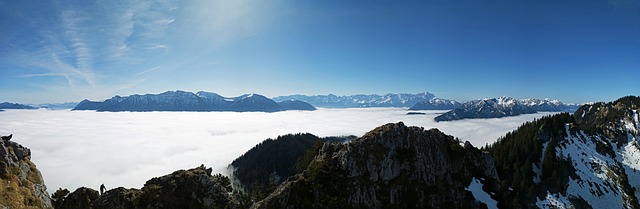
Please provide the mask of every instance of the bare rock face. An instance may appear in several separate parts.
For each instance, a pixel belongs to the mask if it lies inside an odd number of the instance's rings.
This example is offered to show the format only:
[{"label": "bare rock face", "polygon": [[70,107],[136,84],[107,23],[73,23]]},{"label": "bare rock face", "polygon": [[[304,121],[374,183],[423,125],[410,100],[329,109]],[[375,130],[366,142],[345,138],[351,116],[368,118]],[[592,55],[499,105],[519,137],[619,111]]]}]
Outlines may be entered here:
[{"label": "bare rock face", "polygon": [[253,208],[480,208],[487,207],[482,203],[478,202],[465,187],[470,184],[473,178],[484,179],[488,190],[497,191],[498,179],[492,158],[470,145],[462,146],[458,140],[435,129],[427,130],[416,127],[408,127],[401,123],[389,124],[377,128],[348,144],[326,144],[304,172],[285,182],[265,199],[253,205]]},{"label": "bare rock face", "polygon": [[0,145],[0,208],[53,208],[52,203],[41,175],[39,171],[36,167],[30,160],[31,153],[29,149],[13,141],[9,141],[1,140]]}]

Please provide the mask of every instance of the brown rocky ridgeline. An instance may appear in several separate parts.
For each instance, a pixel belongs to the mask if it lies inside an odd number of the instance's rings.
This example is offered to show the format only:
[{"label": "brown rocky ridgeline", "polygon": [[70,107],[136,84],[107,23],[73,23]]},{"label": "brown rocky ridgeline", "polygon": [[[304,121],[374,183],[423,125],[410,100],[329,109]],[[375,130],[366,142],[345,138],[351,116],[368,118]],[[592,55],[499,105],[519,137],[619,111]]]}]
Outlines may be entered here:
[{"label": "brown rocky ridgeline", "polygon": [[41,175],[35,164],[31,162],[31,151],[27,148],[13,141],[7,140],[0,140],[0,208],[53,208],[52,203]]}]

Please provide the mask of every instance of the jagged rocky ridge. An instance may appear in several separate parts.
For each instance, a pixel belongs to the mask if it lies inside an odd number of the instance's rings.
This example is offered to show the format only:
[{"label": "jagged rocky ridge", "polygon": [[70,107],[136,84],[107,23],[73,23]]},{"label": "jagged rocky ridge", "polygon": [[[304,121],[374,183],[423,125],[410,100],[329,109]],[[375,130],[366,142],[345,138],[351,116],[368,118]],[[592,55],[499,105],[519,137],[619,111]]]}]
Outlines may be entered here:
[{"label": "jagged rocky ridge", "polygon": [[247,112],[275,112],[289,110],[315,110],[314,107],[301,101],[291,101],[280,103],[274,101],[261,95],[255,94],[248,94],[232,98],[226,98],[214,93],[200,91],[196,93],[181,91],[169,91],[159,94],[132,95],[123,97],[119,96],[115,96],[102,102],[84,100],[77,105],[73,110],[86,110],[109,111],[117,112],[118,111],[224,111]]},{"label": "jagged rocky ridge", "polygon": [[436,117],[435,120],[439,122],[442,121],[448,121],[472,118],[497,118],[535,113],[540,111],[571,112],[577,108],[576,105],[568,105],[556,100],[552,100],[546,99],[542,100],[536,99],[524,99],[520,100],[505,96],[497,98],[488,98],[466,102],[459,107]]},{"label": "jagged rocky ridge", "polygon": [[371,94],[373,95],[367,95],[361,94],[345,96],[337,96],[332,94],[324,95],[316,95],[312,96],[302,95],[297,95],[281,96],[273,98],[275,101],[298,100],[306,102],[316,107],[333,108],[352,108],[375,107],[410,107],[419,102],[432,99],[434,95],[425,91],[424,93],[412,94],[407,94],[403,93],[395,94],[391,93],[383,95]]},{"label": "jagged rocky ridge", "polygon": [[362,137],[345,144],[325,143],[305,171],[286,181],[265,199],[253,205],[252,208],[443,208],[447,207],[458,208],[478,208],[487,207],[481,202],[477,201],[473,194],[465,188],[476,179],[481,179],[487,186],[486,190],[497,190],[497,177],[492,158],[467,143],[463,146],[454,138],[435,129],[427,130],[416,127],[408,127],[401,123],[383,125],[369,132]]},{"label": "jagged rocky ridge", "polygon": [[31,160],[31,150],[13,141],[5,140],[0,140],[0,208],[53,208],[52,203],[41,175],[39,171]]}]

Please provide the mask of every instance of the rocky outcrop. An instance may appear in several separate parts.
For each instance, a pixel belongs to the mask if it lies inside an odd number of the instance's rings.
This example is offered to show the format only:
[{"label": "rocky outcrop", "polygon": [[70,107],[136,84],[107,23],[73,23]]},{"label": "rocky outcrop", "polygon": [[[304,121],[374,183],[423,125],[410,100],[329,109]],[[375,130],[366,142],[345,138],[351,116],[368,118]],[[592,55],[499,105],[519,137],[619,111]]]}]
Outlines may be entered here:
[{"label": "rocky outcrop", "polygon": [[473,195],[464,188],[471,183],[473,178],[483,179],[486,189],[494,191],[498,190],[498,179],[492,158],[467,143],[464,147],[454,138],[435,129],[427,130],[416,127],[408,127],[401,123],[383,125],[347,144],[325,144],[304,172],[284,182],[269,197],[251,206],[255,208],[481,208],[486,206],[475,199]]},{"label": "rocky outcrop", "polygon": [[212,175],[210,169],[201,166],[192,169],[175,171],[171,174],[154,178],[146,182],[142,189],[126,189],[121,187],[109,190],[100,196],[96,190],[85,188],[80,188],[63,198],[62,209],[132,209],[155,208],[191,208],[195,209],[202,208],[246,208],[247,205],[239,194],[233,192],[229,178],[220,174]]},{"label": "rocky outcrop", "polygon": [[140,205],[145,206],[144,208],[236,208],[240,203],[231,195],[233,192],[229,179],[221,174],[211,175],[212,170],[201,166],[193,169],[176,171],[169,175],[154,178],[146,182],[140,197]]},{"label": "rocky outcrop", "polygon": [[141,190],[135,189],[126,189],[122,187],[118,187],[110,190],[106,192],[93,202],[93,207],[96,209],[130,209],[135,208],[139,203],[139,198],[142,194]]},{"label": "rocky outcrop", "polygon": [[[30,160],[31,150],[13,141],[9,141],[1,140],[0,145],[0,208],[53,208],[52,203],[41,175],[39,171],[34,164]],[[17,139],[14,136],[13,140]]]}]

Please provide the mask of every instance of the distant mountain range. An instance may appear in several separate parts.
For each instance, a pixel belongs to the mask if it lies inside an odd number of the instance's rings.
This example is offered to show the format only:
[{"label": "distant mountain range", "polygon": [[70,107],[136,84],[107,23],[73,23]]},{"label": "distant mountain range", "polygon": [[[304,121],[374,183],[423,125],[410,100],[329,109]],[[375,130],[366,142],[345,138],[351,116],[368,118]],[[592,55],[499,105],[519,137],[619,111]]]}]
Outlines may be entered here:
[{"label": "distant mountain range", "polygon": [[159,94],[132,95],[123,97],[119,96],[115,96],[102,102],[84,100],[77,105],[73,110],[86,110],[109,111],[115,112],[120,111],[224,111],[247,112],[275,112],[289,110],[315,110],[315,107],[301,101],[285,101],[277,102],[261,95],[257,94],[247,94],[237,97],[227,98],[214,93],[201,91],[196,93],[181,91],[169,91]]},{"label": "distant mountain range", "polygon": [[[581,106],[573,114],[561,113],[542,117],[525,123],[515,130],[480,148],[438,130],[405,125],[401,122],[385,124],[358,137],[349,136],[320,138],[311,134],[291,134],[265,140],[232,162],[230,167],[233,171],[230,177],[212,173],[213,169],[201,166],[150,179],[139,189],[113,188],[102,193],[87,187],[81,187],[72,192],[61,188],[50,196],[40,172],[31,160],[31,150],[15,142],[21,137],[0,140],[0,164],[3,172],[0,181],[4,188],[0,204],[6,208],[245,208],[261,209],[282,208],[640,208],[640,144],[640,96],[626,96],[615,101],[594,103]],[[549,106],[533,100],[519,100],[507,97],[474,101],[483,109],[516,113],[518,108],[536,109]],[[247,95],[242,98],[250,98],[256,95]]]},{"label": "distant mountain range", "polygon": [[5,109],[37,109],[36,107],[32,107],[32,106],[15,103],[3,102],[4,103],[0,103],[0,110]]},{"label": "distant mountain range", "polygon": [[337,96],[333,94],[325,95],[313,95],[315,96],[299,95],[300,94],[285,96],[280,96],[273,98],[275,101],[298,100],[306,102],[316,107],[335,108],[354,108],[377,107],[410,107],[419,102],[432,99],[434,95],[425,91],[424,93],[413,94],[399,93],[398,94],[392,93],[381,95],[374,94],[368,95],[361,94],[345,96]]},{"label": "distant mountain range", "polygon": [[448,121],[471,118],[498,118],[510,116],[514,116],[524,114],[529,114],[539,112],[573,112],[580,106],[572,104],[564,104],[558,100],[540,99],[522,99],[520,100],[505,96],[497,98],[489,98],[470,101],[463,104],[458,107],[435,118],[436,121]]},{"label": "distant mountain range", "polygon": [[462,105],[461,103],[454,100],[450,100],[437,98],[431,98],[433,99],[421,101],[412,106],[409,110],[449,110],[457,108],[461,106]]}]

